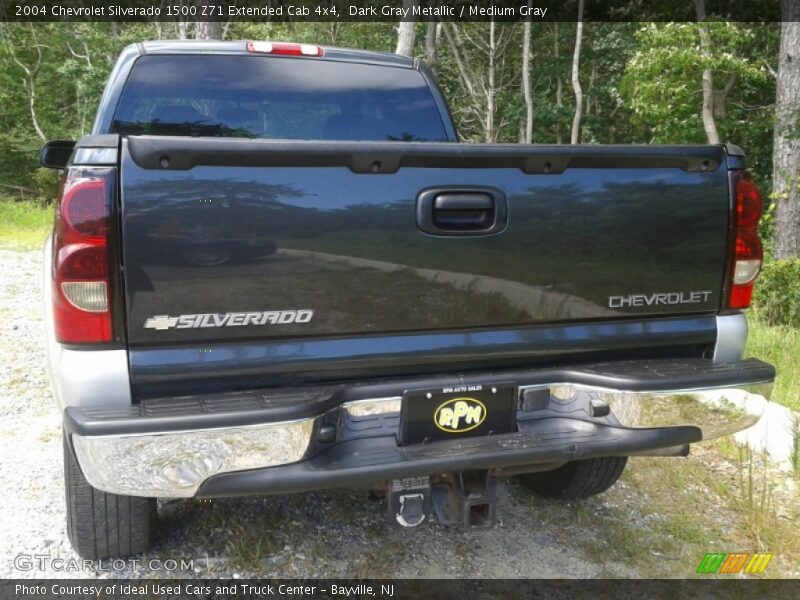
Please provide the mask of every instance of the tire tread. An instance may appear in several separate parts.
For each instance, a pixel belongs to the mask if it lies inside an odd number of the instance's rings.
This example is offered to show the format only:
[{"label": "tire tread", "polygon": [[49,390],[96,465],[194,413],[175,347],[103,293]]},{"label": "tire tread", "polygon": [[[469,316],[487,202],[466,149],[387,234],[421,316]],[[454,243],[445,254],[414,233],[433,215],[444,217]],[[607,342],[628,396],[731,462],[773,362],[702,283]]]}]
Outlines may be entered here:
[{"label": "tire tread", "polygon": [[65,484],[67,533],[73,548],[81,557],[94,560],[140,554],[148,549],[152,544],[156,528],[156,502],[154,498],[133,497],[107,493],[92,487],[84,477],[72,450],[64,439],[64,476]]},{"label": "tire tread", "polygon": [[552,471],[540,472],[519,476],[522,483],[537,494],[546,497],[573,500],[583,499],[604,492],[614,485],[623,472],[627,462],[627,457],[601,457],[570,462]]}]

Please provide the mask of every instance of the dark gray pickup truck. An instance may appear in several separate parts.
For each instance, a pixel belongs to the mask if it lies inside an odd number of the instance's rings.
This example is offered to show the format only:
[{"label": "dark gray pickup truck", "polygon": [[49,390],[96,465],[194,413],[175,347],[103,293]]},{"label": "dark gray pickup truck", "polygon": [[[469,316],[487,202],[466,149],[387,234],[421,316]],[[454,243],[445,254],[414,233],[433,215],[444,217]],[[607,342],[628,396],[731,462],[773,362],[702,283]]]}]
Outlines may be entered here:
[{"label": "dark gray pickup truck", "polygon": [[430,521],[488,528],[494,522],[496,478],[515,476],[545,497],[578,498],[603,492],[619,478],[629,456],[685,456],[692,444],[749,427],[761,416],[775,375],[771,365],[741,358],[748,331],[744,315],[763,254],[757,231],[762,199],[746,174],[742,152],[734,146],[578,146],[459,144],[444,100],[429,70],[417,60],[380,53],[271,42],[148,42],[124,50],[102,96],[92,134],[76,142],[50,141],[39,156],[43,165],[65,170],[53,234],[46,247],[45,285],[49,359],[54,395],[63,413],[68,536],[79,554],[96,559],[145,551],[157,527],[155,499],[287,493],[342,486],[383,491],[391,521],[408,528]]}]

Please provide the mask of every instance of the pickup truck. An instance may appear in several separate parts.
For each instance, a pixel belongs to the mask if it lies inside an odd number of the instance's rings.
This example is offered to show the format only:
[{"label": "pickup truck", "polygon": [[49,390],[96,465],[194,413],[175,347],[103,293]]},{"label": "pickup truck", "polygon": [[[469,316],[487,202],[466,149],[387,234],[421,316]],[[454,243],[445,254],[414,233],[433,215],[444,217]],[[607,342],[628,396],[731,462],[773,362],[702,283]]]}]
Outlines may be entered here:
[{"label": "pickup truck", "polygon": [[758,420],[770,395],[775,369],[757,359],[742,359],[748,330],[744,315],[763,256],[757,228],[762,200],[746,172],[742,150],[732,145],[652,146],[461,144],[431,71],[418,60],[389,54],[280,42],[152,42],[133,44],[122,52],[101,98],[92,134],[74,141],[52,140],[39,153],[42,165],[64,171],[53,233],[45,247],[44,279],[48,360],[54,396],[63,415],[67,529],[74,550],[88,559],[130,555],[148,550],[157,529],[157,498],[208,498],[350,487],[383,493],[390,522],[408,528],[432,521],[482,529],[495,521],[497,479],[515,477],[539,495],[573,500],[602,492],[617,482],[629,456],[686,456],[692,444],[744,429]]}]

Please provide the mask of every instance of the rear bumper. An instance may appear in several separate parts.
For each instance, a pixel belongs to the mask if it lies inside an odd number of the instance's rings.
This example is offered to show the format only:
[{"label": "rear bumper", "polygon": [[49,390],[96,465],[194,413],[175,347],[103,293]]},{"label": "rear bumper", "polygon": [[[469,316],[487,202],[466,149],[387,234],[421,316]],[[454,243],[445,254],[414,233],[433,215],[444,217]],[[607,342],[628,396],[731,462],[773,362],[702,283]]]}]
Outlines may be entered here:
[{"label": "rear bumper", "polygon": [[[554,467],[571,460],[613,455],[676,454],[689,444],[739,431],[758,422],[773,387],[774,368],[755,359],[731,363],[673,359],[614,362],[553,369],[536,369],[410,379],[330,388],[243,392],[226,395],[159,399],[124,408],[101,410],[69,406],[65,412],[65,426],[86,479],[97,488],[118,494],[166,497],[200,497],[289,492],[332,487],[370,485],[393,479],[471,469],[511,470],[533,465]],[[487,384],[514,381],[519,388],[516,433],[401,446],[396,441],[403,391],[451,385]],[[612,410],[607,417],[598,408],[606,405]]]}]

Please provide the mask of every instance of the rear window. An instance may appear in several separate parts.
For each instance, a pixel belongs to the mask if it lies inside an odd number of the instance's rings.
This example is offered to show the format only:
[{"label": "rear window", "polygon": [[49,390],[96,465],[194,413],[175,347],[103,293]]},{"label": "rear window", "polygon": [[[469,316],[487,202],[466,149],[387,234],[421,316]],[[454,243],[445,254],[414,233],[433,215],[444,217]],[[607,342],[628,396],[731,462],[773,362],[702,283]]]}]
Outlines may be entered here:
[{"label": "rear window", "polygon": [[446,141],[446,134],[437,107],[422,75],[412,69],[320,60],[254,56],[150,55],[137,60],[126,83],[114,117],[111,133],[189,136],[204,136],[279,139]]}]

